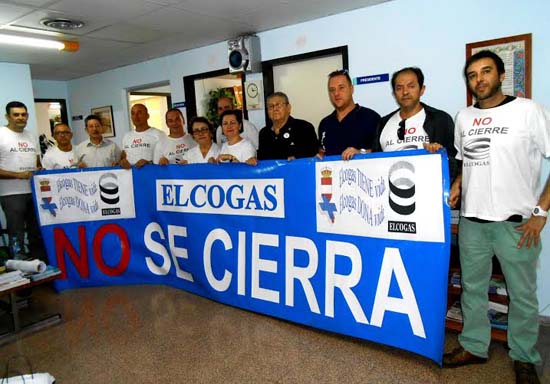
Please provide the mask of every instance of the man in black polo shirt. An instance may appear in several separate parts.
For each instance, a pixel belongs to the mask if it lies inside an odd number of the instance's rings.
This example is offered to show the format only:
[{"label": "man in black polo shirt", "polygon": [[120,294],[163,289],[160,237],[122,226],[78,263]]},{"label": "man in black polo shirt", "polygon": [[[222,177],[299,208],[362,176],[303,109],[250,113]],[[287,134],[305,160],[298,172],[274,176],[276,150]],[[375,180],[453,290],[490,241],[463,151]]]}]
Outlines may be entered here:
[{"label": "man in black polo shirt", "polygon": [[266,126],[260,131],[259,138],[259,148],[257,154],[259,160],[280,159],[292,160],[297,158],[312,157],[316,155],[318,150],[318,142],[315,130],[312,124],[304,120],[296,119],[291,116],[291,107],[287,95],[282,92],[275,92],[267,98],[268,115],[271,121],[271,125]]},{"label": "man in black polo shirt", "polygon": [[356,104],[353,99],[353,94],[354,88],[350,77],[347,70],[338,70],[329,74],[328,87],[329,96],[332,104],[336,108],[334,112],[324,118],[319,125],[319,133],[321,148],[319,153],[321,157],[324,155],[336,155],[341,154],[343,160],[349,160],[356,154],[370,152],[373,146],[376,134],[376,129],[380,119],[380,115],[374,111]]}]

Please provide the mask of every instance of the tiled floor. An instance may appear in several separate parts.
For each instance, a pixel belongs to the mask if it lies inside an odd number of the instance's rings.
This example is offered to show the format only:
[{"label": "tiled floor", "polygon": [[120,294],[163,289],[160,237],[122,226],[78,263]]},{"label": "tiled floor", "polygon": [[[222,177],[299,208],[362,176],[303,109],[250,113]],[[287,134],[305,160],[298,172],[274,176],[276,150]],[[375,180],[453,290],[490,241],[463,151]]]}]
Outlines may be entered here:
[{"label": "tiled floor", "polygon": [[[340,336],[230,307],[168,287],[160,286],[125,286],[70,290],[57,295],[49,286],[33,294],[35,301],[63,314],[63,323],[0,347],[0,366],[12,355],[21,353],[30,358],[36,371],[49,371],[59,383],[320,383],[514,383],[514,376],[511,362],[503,344],[492,344],[490,361],[486,364],[450,370],[440,368],[429,360],[410,353],[360,340]],[[539,371],[543,383],[550,383],[550,328],[542,327],[539,343],[544,361]],[[446,350],[456,345],[456,334],[448,333]]]}]

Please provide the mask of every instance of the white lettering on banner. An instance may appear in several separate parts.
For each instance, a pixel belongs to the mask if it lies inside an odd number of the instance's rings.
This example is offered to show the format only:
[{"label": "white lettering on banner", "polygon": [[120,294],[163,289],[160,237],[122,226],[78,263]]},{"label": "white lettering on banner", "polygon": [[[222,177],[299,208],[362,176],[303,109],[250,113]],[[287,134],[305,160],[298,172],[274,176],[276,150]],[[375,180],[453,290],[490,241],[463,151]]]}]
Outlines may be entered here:
[{"label": "white lettering on banner", "polygon": [[[169,272],[171,265],[169,253],[162,243],[157,242],[151,237],[154,232],[158,233],[162,241],[166,239],[163,231],[159,224],[155,223],[151,223],[145,228],[144,237],[144,243],[146,244],[147,248],[160,255],[164,259],[161,266],[156,265],[152,258],[149,256],[146,257],[146,264],[150,271],[157,275],[165,275]],[[176,277],[192,282],[194,281],[193,276],[189,272],[182,270],[177,260],[178,258],[187,259],[188,257],[187,248],[175,247],[175,237],[187,237],[187,227],[168,225],[168,238],[170,254],[176,271]]]},{"label": "white lettering on banner", "polygon": [[[285,285],[285,305],[292,307],[294,306],[294,279],[300,282],[304,291],[310,310],[315,313],[320,314],[319,304],[317,300],[310,280],[316,273],[318,266],[318,252],[314,242],[310,239],[290,236],[287,236],[285,243],[285,264],[286,268]],[[301,250],[307,253],[309,259],[306,267],[300,267],[295,265],[295,250]]]},{"label": "white lettering on banner", "polygon": [[[327,241],[326,247],[325,304],[325,315],[329,317],[334,317],[334,290],[338,287],[343,295],[356,321],[368,325],[368,321],[357,298],[351,289],[359,283],[361,278],[362,262],[360,251],[354,244],[341,242]],[[349,275],[345,275],[337,274],[335,270],[336,255],[349,258],[351,262],[351,271]]]},{"label": "white lettering on banner", "polygon": [[[417,303],[416,298],[402,260],[399,250],[396,248],[386,248],[381,268],[371,319],[371,325],[381,327],[384,318],[385,310],[408,315],[409,319],[414,335],[424,338],[426,337],[422,320]],[[394,275],[402,296],[402,298],[390,297],[389,292],[392,275]]]},{"label": "white lettering on banner", "polygon": [[277,272],[277,262],[273,260],[260,259],[260,248],[262,245],[274,247],[278,247],[279,243],[279,236],[271,234],[253,233],[252,238],[252,257],[251,296],[266,301],[270,301],[275,303],[279,303],[279,292],[261,287],[260,284],[260,271],[275,273]]},{"label": "white lettering on banner", "polygon": [[[407,315],[413,334],[426,339],[422,318],[417,303],[414,291],[402,260],[399,248],[386,248],[384,254],[375,294],[370,323],[354,290],[362,280],[362,256],[360,250],[352,243],[326,240],[326,264],[324,274],[325,304],[324,316],[335,318],[335,291],[339,290],[356,322],[382,328],[386,311]],[[294,284],[299,283],[303,290],[311,312],[321,314],[312,279],[318,272],[318,248],[311,239],[299,237],[285,236],[285,285],[285,306],[294,307]],[[214,275],[214,267],[217,258],[223,259],[231,256],[224,253],[215,243],[220,241],[224,251],[233,251],[234,245],[230,234],[224,229],[216,228],[209,233],[204,241],[203,256],[204,271],[208,284],[218,292],[228,292],[235,272],[237,276],[237,293],[241,296],[245,295],[246,263],[246,233],[238,230],[237,259],[236,272],[224,268],[222,277]],[[193,276],[188,272],[179,269],[177,258],[187,258],[187,249],[174,246],[174,238],[179,237],[187,238],[187,228],[169,225],[167,238],[159,224],[152,222],[146,228],[144,236],[146,248],[162,257],[159,266],[151,256],[146,257],[146,264],[150,271],[157,275],[167,275],[173,262],[176,266],[176,275],[180,278],[193,282]],[[280,249],[279,234],[252,233],[250,266],[251,289],[250,296],[259,300],[276,303],[280,302],[280,291],[262,287],[261,280],[262,273],[279,274],[278,258],[273,260],[262,258],[262,246]],[[352,269],[348,274],[336,273],[337,258],[348,258]],[[400,297],[388,296],[393,275],[399,288]],[[297,250],[307,254],[307,263],[303,266],[296,266],[296,256]],[[169,250],[161,243],[152,239],[155,232],[162,241],[168,238]]]},{"label": "white lettering on banner", "polygon": [[156,199],[158,211],[184,212],[235,215],[285,218],[284,202],[284,179],[252,179],[210,180],[183,180],[179,179],[167,180],[158,179],[156,183]]}]

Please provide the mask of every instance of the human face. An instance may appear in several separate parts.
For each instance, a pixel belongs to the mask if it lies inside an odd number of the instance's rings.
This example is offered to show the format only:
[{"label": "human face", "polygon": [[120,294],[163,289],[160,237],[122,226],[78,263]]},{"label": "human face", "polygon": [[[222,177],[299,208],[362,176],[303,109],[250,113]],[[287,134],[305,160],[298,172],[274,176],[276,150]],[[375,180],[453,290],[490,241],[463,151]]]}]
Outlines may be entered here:
[{"label": "human face", "polygon": [[53,135],[54,135],[54,138],[58,144],[59,147],[63,147],[69,145],[71,142],[72,137],[72,133],[69,126],[65,124],[60,124],[55,127]]},{"label": "human face", "polygon": [[208,125],[202,122],[197,122],[193,124],[192,129],[192,135],[195,141],[200,145],[211,143],[212,139],[212,134],[209,129]]},{"label": "human face", "polygon": [[102,138],[102,135],[104,131],[103,127],[100,121],[95,119],[89,119],[86,125],[86,130],[89,136],[91,141],[97,143],[101,142]]},{"label": "human face", "polygon": [[235,115],[225,115],[222,121],[222,129],[224,134],[228,139],[230,138],[234,138],[240,135],[240,130],[241,126],[238,121]]},{"label": "human face", "polygon": [[343,75],[339,75],[333,77],[329,79],[328,89],[330,100],[334,107],[338,110],[344,109],[348,107],[354,103],[353,99],[353,95],[354,87],[348,82],[347,78]]},{"label": "human face", "polygon": [[223,97],[218,100],[217,106],[217,110],[218,116],[222,116],[220,115],[226,110],[234,109],[234,107],[232,102],[230,99]]},{"label": "human face", "polygon": [[290,115],[291,111],[291,105],[286,102],[284,98],[279,96],[275,96],[268,99],[267,105],[268,109],[268,115],[270,119],[273,123],[285,123]]},{"label": "human face", "polygon": [[415,73],[406,71],[398,75],[395,80],[394,92],[394,96],[401,109],[408,110],[413,110],[419,106],[420,98],[424,94],[425,87],[420,88],[417,77]]},{"label": "human face", "polygon": [[490,58],[483,58],[470,64],[466,71],[468,87],[470,91],[479,103],[489,103],[493,100],[497,100],[502,96],[501,85],[504,80],[505,73],[499,74],[494,61]]},{"label": "human face", "polygon": [[136,128],[148,128],[148,123],[149,115],[147,109],[144,105],[140,104],[135,104],[131,109],[131,118],[132,122]]},{"label": "human face", "polygon": [[171,137],[180,137],[184,135],[184,119],[181,114],[175,111],[171,111],[166,114],[166,123],[169,128]]},{"label": "human face", "polygon": [[10,113],[5,115],[8,122],[8,128],[14,129],[18,131],[22,131],[26,127],[28,119],[28,113],[26,109],[21,107],[10,108]]}]

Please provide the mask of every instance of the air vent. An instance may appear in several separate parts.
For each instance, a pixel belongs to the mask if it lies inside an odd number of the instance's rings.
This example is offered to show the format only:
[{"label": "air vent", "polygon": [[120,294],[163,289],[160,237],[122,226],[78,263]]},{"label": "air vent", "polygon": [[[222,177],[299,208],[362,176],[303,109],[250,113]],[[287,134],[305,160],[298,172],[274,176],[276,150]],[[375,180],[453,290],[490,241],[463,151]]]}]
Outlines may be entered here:
[{"label": "air vent", "polygon": [[68,30],[73,30],[81,28],[86,24],[81,21],[62,18],[47,18],[42,20],[41,19],[41,24],[47,27],[59,30],[67,31]]}]

